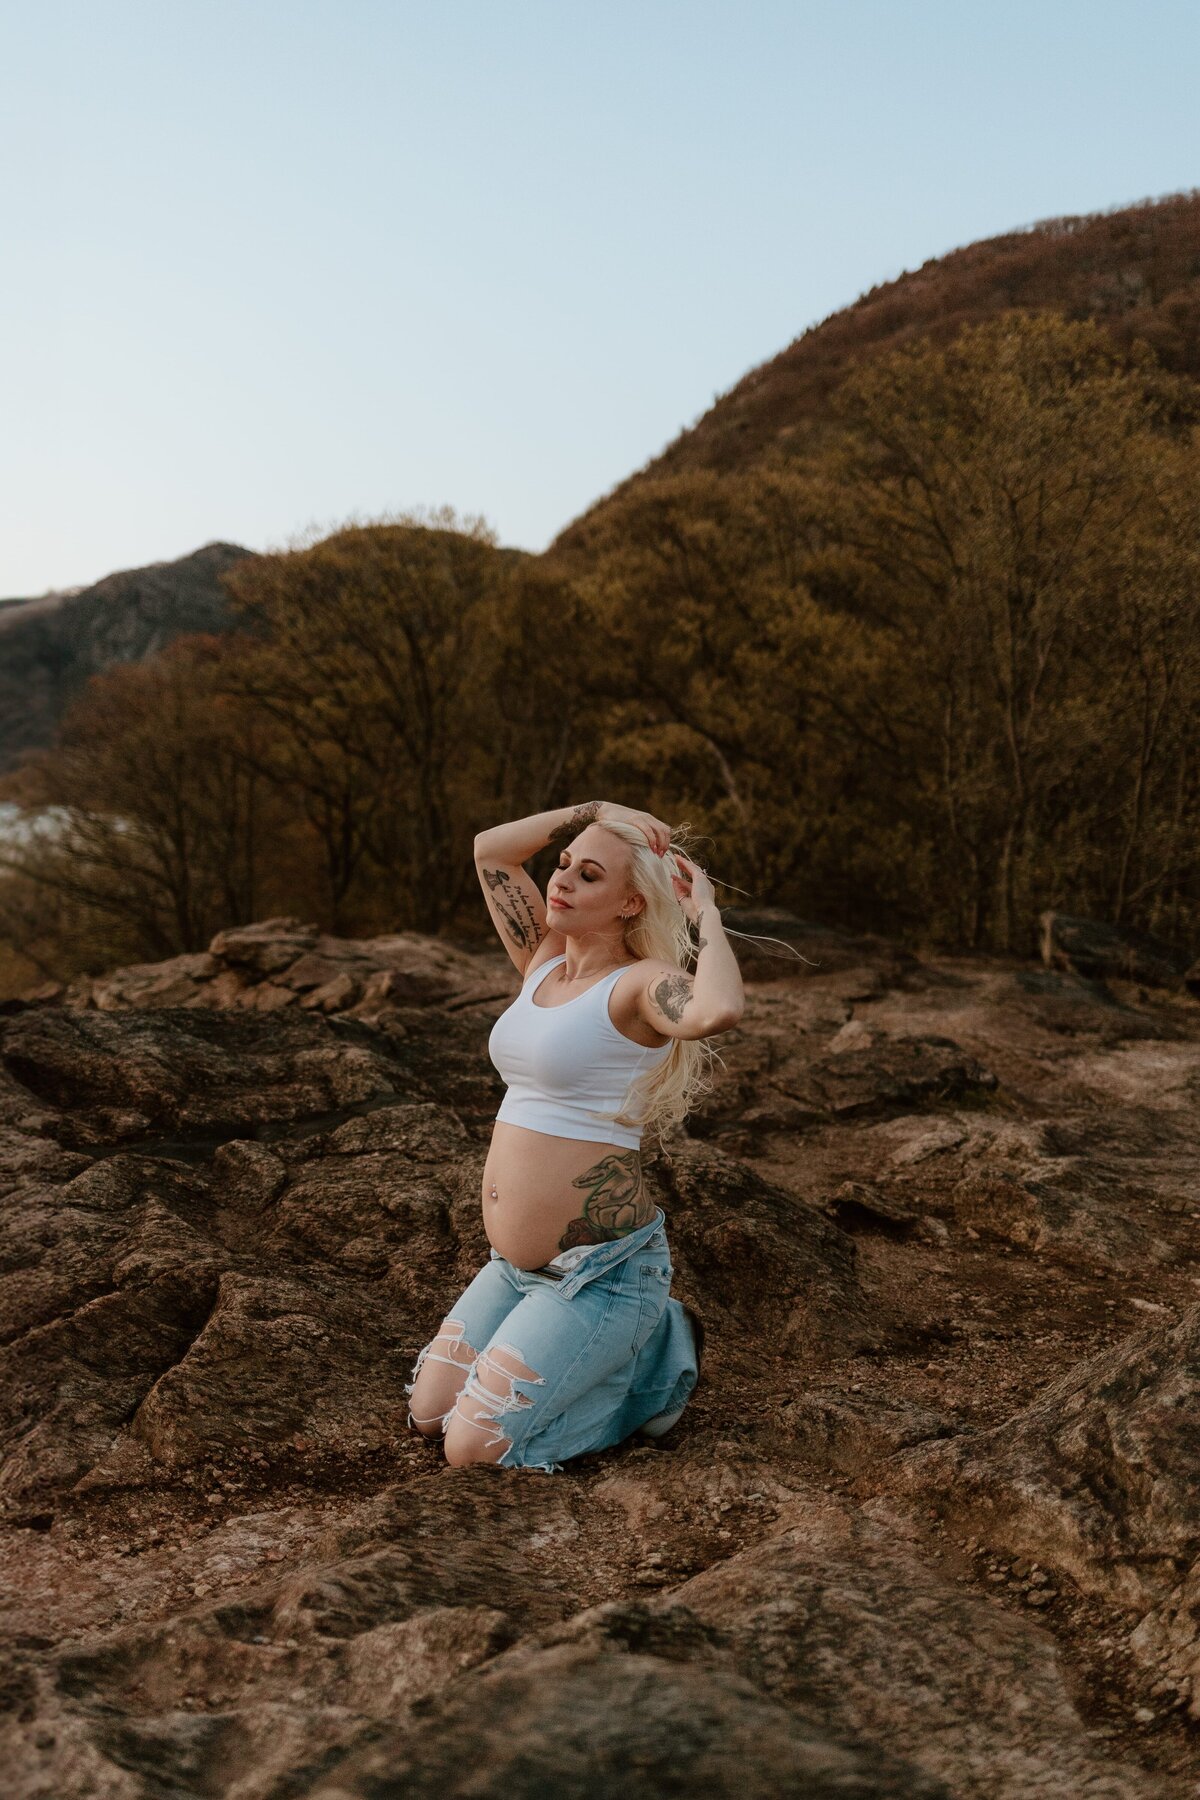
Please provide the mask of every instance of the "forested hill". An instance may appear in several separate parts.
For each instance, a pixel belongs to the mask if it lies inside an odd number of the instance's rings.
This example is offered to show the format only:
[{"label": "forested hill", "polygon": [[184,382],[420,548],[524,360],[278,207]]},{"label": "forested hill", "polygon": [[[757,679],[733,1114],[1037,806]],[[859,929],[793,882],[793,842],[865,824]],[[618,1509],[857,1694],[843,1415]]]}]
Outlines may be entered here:
[{"label": "forested hill", "polygon": [[48,746],[67,702],[83,688],[89,677],[118,664],[137,662],[155,654],[183,633],[228,631],[233,625],[228,600],[218,576],[253,553],[232,543],[214,542],[178,559],[114,573],[85,589],[34,600],[11,600],[0,604],[0,771],[15,766],[23,751]]},{"label": "forested hill", "polygon": [[750,371],[704,415],[639,472],[627,478],[562,532],[555,547],[573,548],[585,535],[580,528],[641,479],[705,469],[723,471],[743,468],[778,450],[801,447],[819,428],[829,395],[853,363],[925,335],[944,343],[965,324],[979,322],[1005,310],[1052,308],[1073,319],[1096,319],[1123,345],[1143,338],[1167,368],[1200,380],[1200,194],[1198,190],[1103,213],[1055,218],[962,247],[874,288],[805,332],[771,360]]},{"label": "forested hill", "polygon": [[[1070,317],[1098,319],[1121,344],[1144,338],[1166,368],[1200,380],[1200,195],[1200,190],[1098,214],[1056,218],[966,246],[877,287],[809,329],[772,360],[751,371],[663,453],[598,500],[562,532],[552,548],[586,550],[609,505],[648,478],[700,470],[733,471],[812,443],[825,425],[829,397],[852,364],[921,336],[946,341],[965,323],[978,322],[1006,309],[1054,308]],[[23,750],[48,745],[64,706],[92,673],[152,654],[183,632],[227,630],[230,620],[219,575],[250,552],[219,541],[172,562],[116,573],[86,589],[46,599],[0,603],[0,770],[14,766]]]}]

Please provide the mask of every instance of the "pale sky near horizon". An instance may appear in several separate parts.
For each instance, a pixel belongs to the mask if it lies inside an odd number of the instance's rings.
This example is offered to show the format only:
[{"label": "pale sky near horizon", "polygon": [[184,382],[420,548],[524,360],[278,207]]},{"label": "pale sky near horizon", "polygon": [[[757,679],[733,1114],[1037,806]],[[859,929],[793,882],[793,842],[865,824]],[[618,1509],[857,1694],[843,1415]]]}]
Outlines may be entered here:
[{"label": "pale sky near horizon", "polygon": [[1055,216],[1099,211],[1200,187],[1200,12],[1186,0],[1108,7],[1103,0],[1017,0],[987,9],[952,0],[793,0],[492,1],[202,0],[8,0],[0,5],[0,212],[5,278],[0,287],[0,597],[39,594],[228,539],[261,550],[348,520],[443,503],[488,518],[503,542],[538,550],[591,502],[653,456],[746,372],[871,287],[962,245]]}]

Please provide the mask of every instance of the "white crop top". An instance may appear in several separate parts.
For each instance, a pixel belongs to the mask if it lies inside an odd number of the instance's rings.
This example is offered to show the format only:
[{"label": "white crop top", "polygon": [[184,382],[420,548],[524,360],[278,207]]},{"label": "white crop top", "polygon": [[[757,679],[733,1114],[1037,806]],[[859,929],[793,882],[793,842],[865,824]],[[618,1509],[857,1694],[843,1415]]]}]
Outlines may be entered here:
[{"label": "white crop top", "polygon": [[609,996],[626,963],[571,1000],[551,1007],[536,1007],[532,995],[548,972],[566,961],[565,954],[551,959],[527,977],[519,995],[496,1021],[488,1040],[489,1056],[508,1087],[496,1119],[551,1135],[616,1144],[628,1148],[640,1148],[642,1129],[622,1125],[600,1115],[622,1110],[632,1080],[671,1051],[672,1042],[656,1047],[637,1045],[617,1029],[608,1012]]}]

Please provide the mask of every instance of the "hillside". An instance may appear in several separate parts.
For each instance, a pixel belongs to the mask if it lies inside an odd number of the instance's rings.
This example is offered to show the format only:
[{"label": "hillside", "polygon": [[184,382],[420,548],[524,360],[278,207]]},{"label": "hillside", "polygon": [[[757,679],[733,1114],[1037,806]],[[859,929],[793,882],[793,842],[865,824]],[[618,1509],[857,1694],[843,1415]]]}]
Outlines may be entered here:
[{"label": "hillside", "polygon": [[1092,318],[1102,323],[1123,346],[1139,337],[1148,342],[1166,367],[1200,380],[1200,189],[1110,212],[1051,219],[952,251],[865,293],[855,302],[811,327],[774,358],[752,370],[661,454],[597,502],[562,532],[553,548],[582,548],[586,529],[611,501],[642,479],[702,469],[732,470],[804,442],[818,426],[829,395],[854,362],[926,334],[947,341],[965,324],[977,323],[1007,309],[1057,309],[1074,319]]},{"label": "hillside", "polygon": [[[854,361],[921,335],[949,338],[965,323],[978,322],[1008,308],[1056,308],[1073,318],[1097,318],[1122,343],[1144,338],[1168,368],[1200,380],[1200,189],[1108,212],[1051,219],[963,247],[875,288],[803,333],[775,358],[752,370],[668,448],[597,501],[561,533],[551,550],[584,550],[608,503],[646,478],[701,469],[732,470],[808,441],[819,431],[829,395]],[[146,657],[183,632],[228,630],[231,621],[218,574],[252,552],[216,541],[178,560],[113,574],[83,590],[0,603],[0,771],[14,766],[22,751],[47,745],[63,708],[88,676],[112,664]]]},{"label": "hillside", "polygon": [[182,633],[229,631],[233,617],[219,575],[253,553],[233,544],[215,541],[182,558],[115,573],[82,590],[28,600],[10,600],[0,606],[0,771],[14,767],[23,751],[48,746],[64,707],[90,676],[114,665],[150,657]]}]

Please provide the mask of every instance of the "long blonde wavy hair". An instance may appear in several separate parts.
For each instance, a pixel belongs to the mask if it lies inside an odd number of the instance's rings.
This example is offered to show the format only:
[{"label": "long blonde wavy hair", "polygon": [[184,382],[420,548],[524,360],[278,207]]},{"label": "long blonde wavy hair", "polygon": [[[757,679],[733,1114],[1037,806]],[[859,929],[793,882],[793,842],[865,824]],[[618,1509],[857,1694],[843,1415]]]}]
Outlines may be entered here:
[{"label": "long blonde wavy hair", "polygon": [[[624,821],[596,820],[597,824],[627,845],[629,852],[628,885],[645,900],[644,908],[630,919],[625,929],[625,944],[631,956],[664,960],[691,974],[697,954],[686,916],[672,886],[672,875],[688,878],[675,859],[677,850],[698,868],[686,822],[673,831],[670,846],[662,858],[652,851],[641,829]],[[662,1140],[687,1117],[700,1097],[713,1089],[713,1065],[726,1066],[709,1038],[691,1040],[673,1039],[669,1054],[648,1072],[635,1078],[627,1089],[620,1112],[602,1115]],[[728,936],[747,936],[724,926]]]}]

